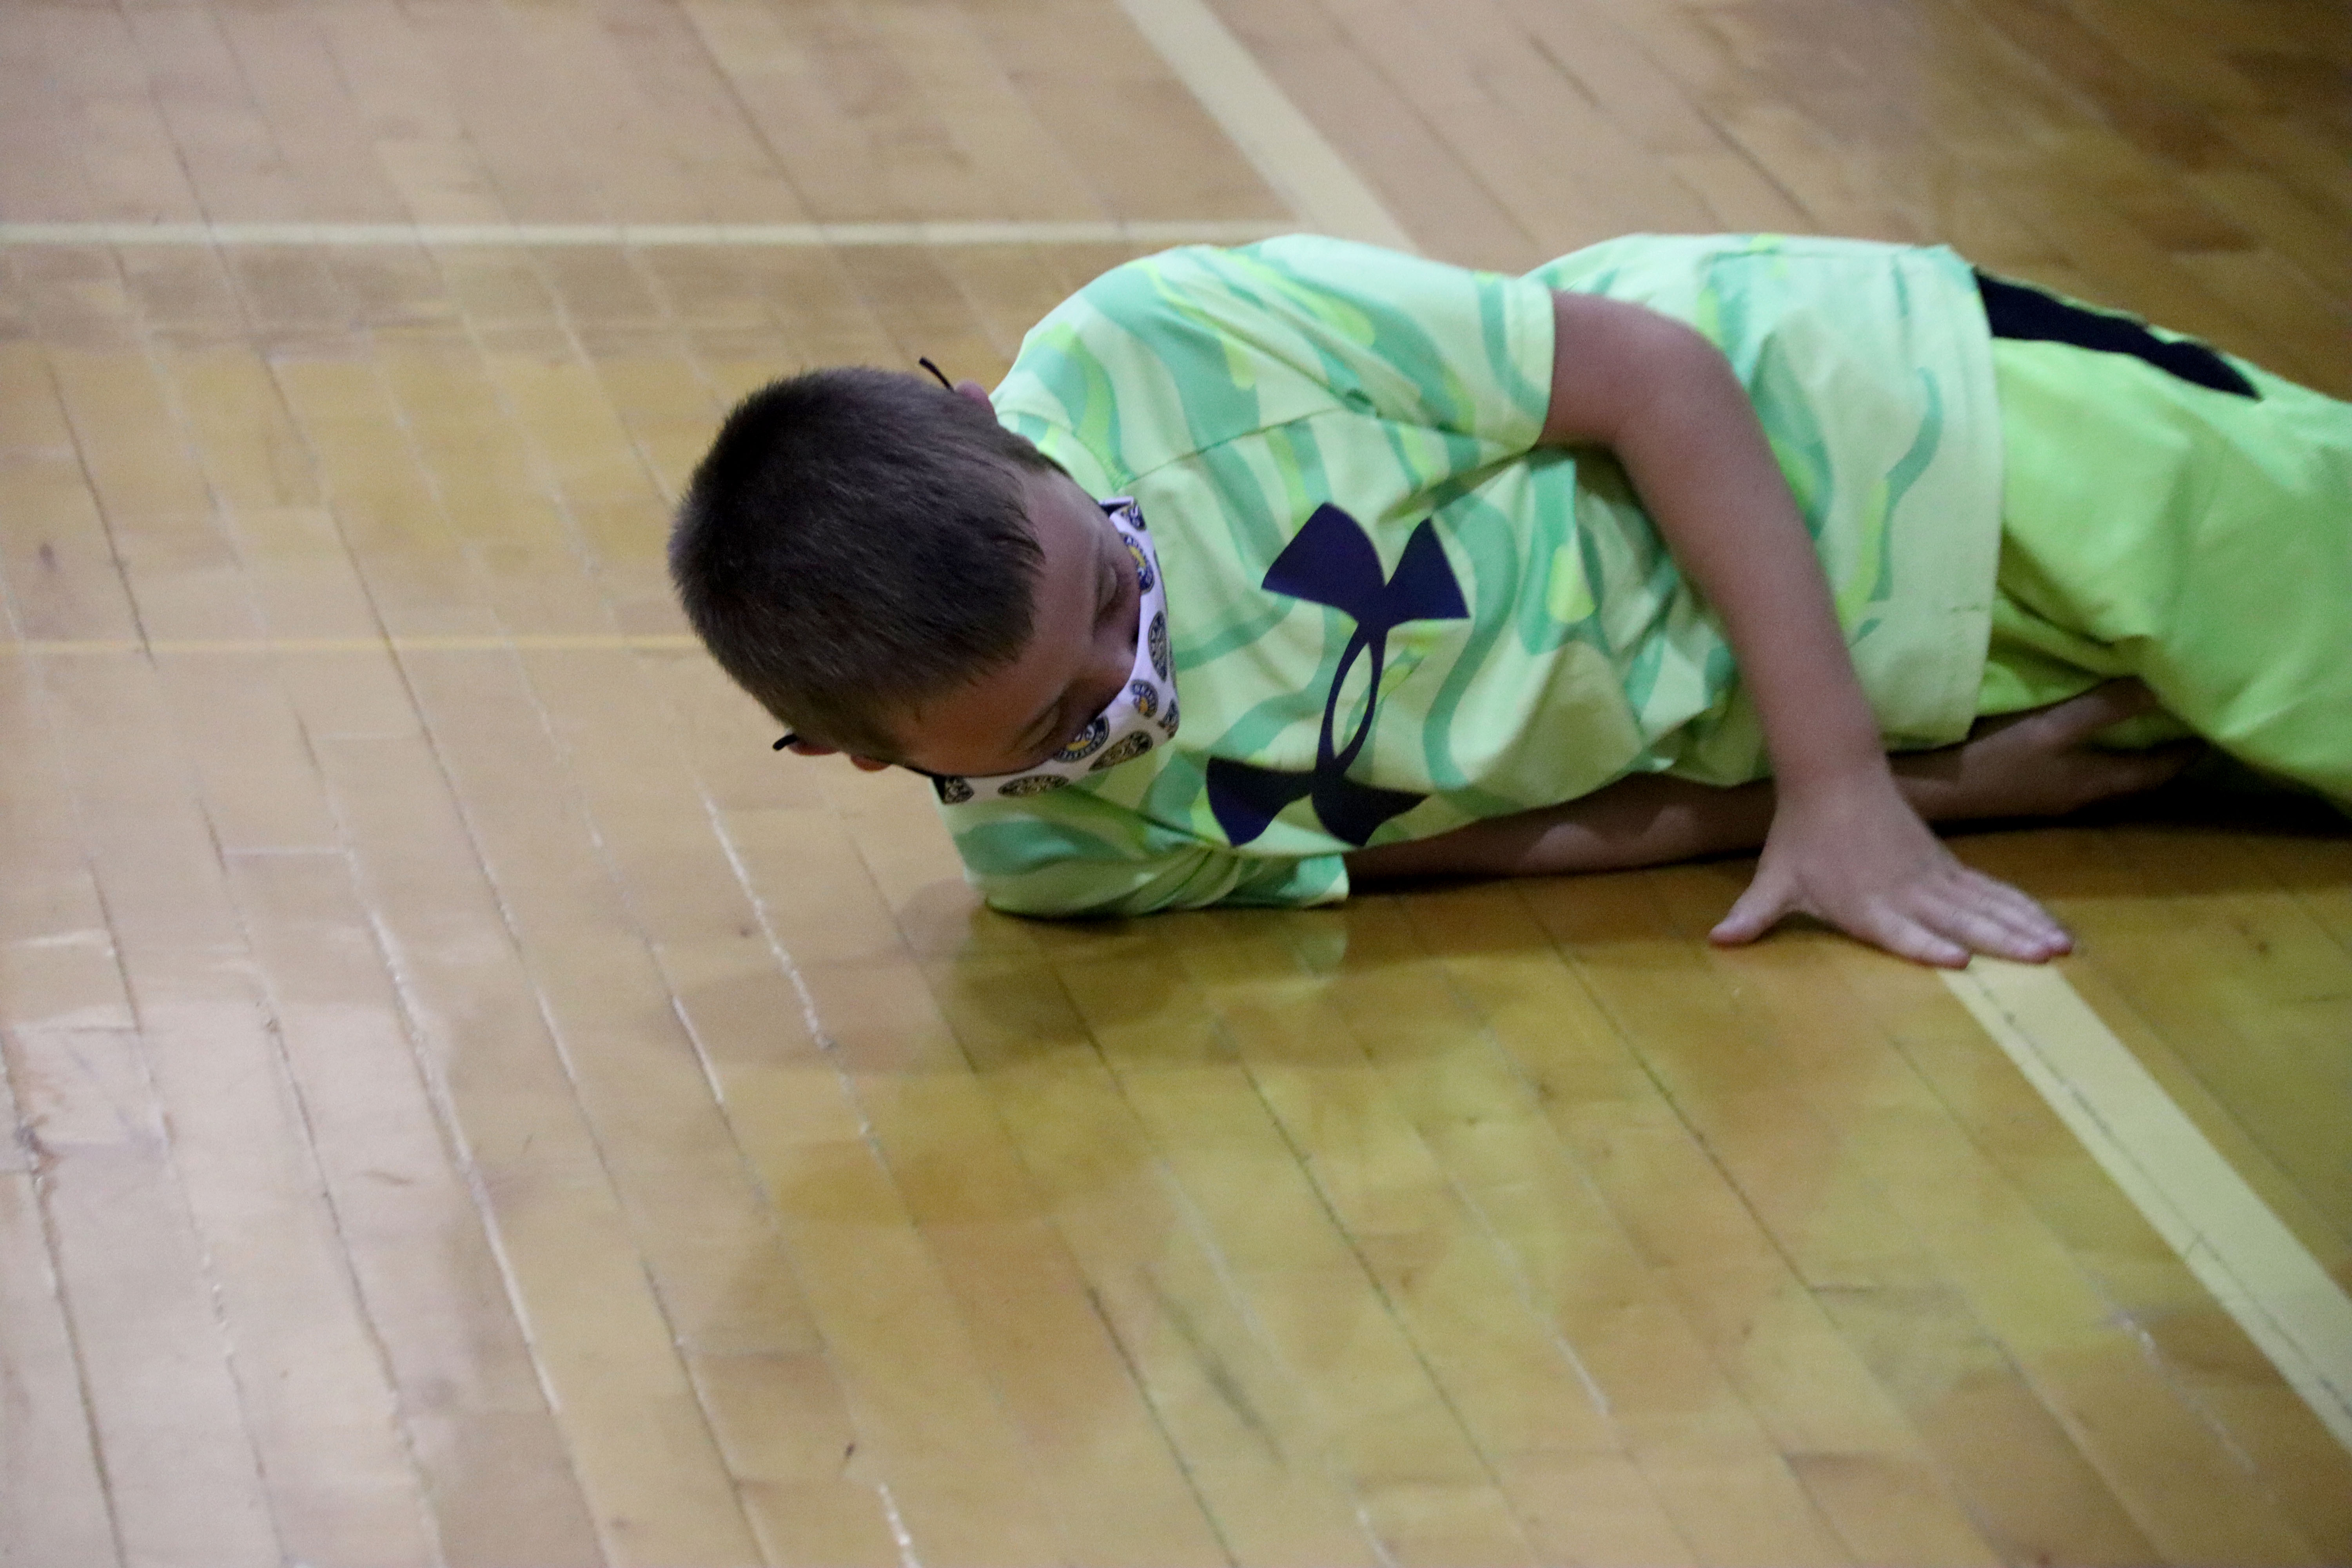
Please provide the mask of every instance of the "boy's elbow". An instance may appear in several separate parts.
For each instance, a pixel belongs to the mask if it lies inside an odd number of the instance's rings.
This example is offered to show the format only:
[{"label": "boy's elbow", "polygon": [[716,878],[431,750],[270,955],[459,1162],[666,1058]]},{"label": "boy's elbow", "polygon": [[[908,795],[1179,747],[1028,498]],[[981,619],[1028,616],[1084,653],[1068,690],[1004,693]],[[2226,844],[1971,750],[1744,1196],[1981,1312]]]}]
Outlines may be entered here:
[{"label": "boy's elbow", "polygon": [[983,887],[982,899],[987,907],[999,913],[1036,920],[1072,921],[1115,918],[1128,911],[1119,907],[1123,900],[1114,896],[1086,897],[1066,889],[1011,887]]},{"label": "boy's elbow", "polygon": [[1715,383],[1738,383],[1725,356],[1710,340],[1685,322],[1638,304],[1564,291],[1554,291],[1555,338],[1550,399],[1541,437],[1546,444],[1618,447],[1629,434],[1640,432],[1660,409]]},{"label": "boy's elbow", "polygon": [[1202,847],[1151,863],[1113,868],[1097,861],[1066,860],[1037,865],[1024,874],[971,876],[988,906],[1001,912],[1040,920],[1107,920],[1217,906],[1300,907],[1344,900],[1350,883],[1343,857],[1335,854],[1296,859],[1247,858]]}]

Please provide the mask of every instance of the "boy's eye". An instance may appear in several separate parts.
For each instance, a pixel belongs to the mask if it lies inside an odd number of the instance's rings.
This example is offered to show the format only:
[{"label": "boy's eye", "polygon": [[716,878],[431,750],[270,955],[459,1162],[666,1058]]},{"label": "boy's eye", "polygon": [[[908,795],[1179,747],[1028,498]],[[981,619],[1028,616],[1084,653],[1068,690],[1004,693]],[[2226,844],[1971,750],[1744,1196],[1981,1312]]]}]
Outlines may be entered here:
[{"label": "boy's eye", "polygon": [[1101,584],[1098,595],[1097,621],[1106,619],[1117,605],[1119,595],[1119,580],[1115,563],[1105,561]]}]

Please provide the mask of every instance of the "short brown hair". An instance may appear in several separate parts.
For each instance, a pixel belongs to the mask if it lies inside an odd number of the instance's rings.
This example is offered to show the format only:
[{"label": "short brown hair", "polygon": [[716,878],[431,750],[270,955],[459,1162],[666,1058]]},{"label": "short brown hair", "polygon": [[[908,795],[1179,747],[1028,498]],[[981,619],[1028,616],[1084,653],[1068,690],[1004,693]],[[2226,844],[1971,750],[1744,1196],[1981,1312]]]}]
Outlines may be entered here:
[{"label": "short brown hair", "polygon": [[855,366],[804,373],[752,393],[731,412],[692,477],[669,542],[670,569],[689,620],[723,669],[783,723],[823,743],[889,760],[898,745],[891,716],[1016,658],[1031,634],[1035,574],[1042,558],[1026,514],[1023,474],[1059,470],[1029,442],[999,425],[984,404],[906,374]]}]

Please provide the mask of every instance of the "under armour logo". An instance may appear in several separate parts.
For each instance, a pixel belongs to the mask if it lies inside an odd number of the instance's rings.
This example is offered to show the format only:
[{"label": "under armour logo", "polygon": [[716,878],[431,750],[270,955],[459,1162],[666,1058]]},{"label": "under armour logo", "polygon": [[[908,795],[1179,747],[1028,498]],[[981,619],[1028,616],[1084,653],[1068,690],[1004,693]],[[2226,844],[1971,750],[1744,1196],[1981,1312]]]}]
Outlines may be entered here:
[{"label": "under armour logo", "polygon": [[[1356,628],[1338,661],[1325,702],[1314,769],[1297,774],[1215,757],[1207,766],[1206,783],[1213,812],[1232,844],[1244,845],[1262,835],[1282,809],[1305,795],[1328,831],[1344,842],[1361,847],[1382,824],[1422,802],[1427,796],[1361,784],[1345,776],[1368,741],[1376,714],[1390,632],[1409,621],[1465,619],[1469,611],[1430,519],[1415,527],[1393,575],[1383,581],[1378,552],[1364,528],[1346,511],[1328,503],[1318,507],[1270,567],[1261,585],[1270,592],[1339,609],[1355,620]],[[1361,718],[1345,747],[1335,746],[1335,725],[1341,690],[1357,658],[1368,652],[1372,665]]]}]

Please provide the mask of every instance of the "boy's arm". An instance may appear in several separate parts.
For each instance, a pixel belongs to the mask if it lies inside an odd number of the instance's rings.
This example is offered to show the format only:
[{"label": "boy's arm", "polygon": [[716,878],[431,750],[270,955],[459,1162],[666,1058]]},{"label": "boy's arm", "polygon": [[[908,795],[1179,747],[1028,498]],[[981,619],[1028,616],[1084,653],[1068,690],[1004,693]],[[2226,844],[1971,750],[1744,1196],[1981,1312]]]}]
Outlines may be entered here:
[{"label": "boy's arm", "polygon": [[1976,952],[2033,962],[2067,950],[2063,929],[2022,894],[1963,866],[1936,839],[1897,788],[1871,710],[1855,674],[1812,543],[1746,393],[1721,353],[1691,328],[1634,304],[1558,292],[1551,401],[1542,437],[1547,443],[1606,445],[1622,465],[1685,576],[1719,618],[1761,721],[1777,784],[1761,861],[1752,884],[1712,935],[1724,943],[1752,941],[1788,913],[1808,912],[1881,947],[1920,962],[1957,967]]},{"label": "boy's arm", "polygon": [[[1769,779],[1731,788],[1714,788],[1662,774],[1633,775],[1575,801],[1470,824],[1445,834],[1351,852],[1346,858],[1351,885],[1363,888],[1411,878],[1552,874],[1623,869],[1754,849],[1764,843],[1774,816],[1774,786]],[[1921,817],[1941,822],[2061,816],[2106,799],[2154,788],[2176,776],[2199,750],[2194,744],[2119,753],[2092,744],[2097,733],[2155,707],[2153,697],[2136,681],[2116,681],[2049,708],[1980,722],[1970,739],[1959,745],[1895,757],[1891,765],[1898,789]]]}]

